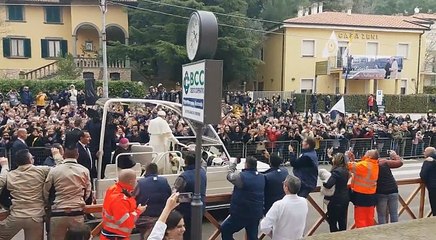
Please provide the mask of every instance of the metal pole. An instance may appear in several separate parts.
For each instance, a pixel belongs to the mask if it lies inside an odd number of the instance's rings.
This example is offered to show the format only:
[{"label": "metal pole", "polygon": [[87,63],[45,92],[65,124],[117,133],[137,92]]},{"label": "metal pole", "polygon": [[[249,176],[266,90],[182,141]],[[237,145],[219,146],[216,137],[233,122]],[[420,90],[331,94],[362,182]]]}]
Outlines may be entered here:
[{"label": "metal pole", "polygon": [[193,198],[191,204],[192,217],[191,222],[191,239],[202,239],[202,229],[203,207],[203,203],[201,199],[201,179],[200,172],[202,160],[201,157],[202,139],[203,131],[202,133],[203,128],[203,124],[197,122],[196,127],[196,142],[195,153],[196,157],[195,168],[195,186]]},{"label": "metal pole", "polygon": [[101,0],[101,6],[100,6],[102,13],[102,32],[101,30],[102,38],[102,45],[103,65],[103,96],[104,98],[108,98],[108,91],[109,93],[108,86],[108,71],[107,54],[106,33],[106,22],[107,4],[106,0]]}]

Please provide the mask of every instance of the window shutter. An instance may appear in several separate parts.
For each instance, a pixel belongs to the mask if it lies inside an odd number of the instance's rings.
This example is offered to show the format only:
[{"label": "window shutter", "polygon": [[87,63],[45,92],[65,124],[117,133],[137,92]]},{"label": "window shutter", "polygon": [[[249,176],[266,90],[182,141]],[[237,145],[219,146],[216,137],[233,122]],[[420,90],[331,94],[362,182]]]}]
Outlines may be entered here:
[{"label": "window shutter", "polygon": [[10,39],[8,38],[3,38],[3,56],[6,57],[10,57]]},{"label": "window shutter", "polygon": [[60,43],[61,53],[61,57],[65,57],[67,55],[68,51],[68,44],[67,40],[61,40]]},{"label": "window shutter", "polygon": [[23,39],[24,43],[24,57],[26,57],[30,58],[31,56],[31,40],[29,39]]},{"label": "window shutter", "polygon": [[41,39],[41,57],[43,58],[47,58],[49,56],[48,53],[48,40],[44,39]]}]

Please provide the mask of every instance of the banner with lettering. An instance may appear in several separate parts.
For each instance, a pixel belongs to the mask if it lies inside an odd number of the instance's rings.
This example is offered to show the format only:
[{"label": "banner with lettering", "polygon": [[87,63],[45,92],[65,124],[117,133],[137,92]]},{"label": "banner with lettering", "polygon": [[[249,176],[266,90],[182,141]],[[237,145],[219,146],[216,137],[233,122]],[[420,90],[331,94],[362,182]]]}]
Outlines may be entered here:
[{"label": "banner with lettering", "polygon": [[399,73],[403,70],[403,57],[397,57],[381,56],[373,57],[375,56],[352,55],[348,55],[343,68],[343,73],[342,77],[346,79],[364,80],[371,79],[400,79]]}]

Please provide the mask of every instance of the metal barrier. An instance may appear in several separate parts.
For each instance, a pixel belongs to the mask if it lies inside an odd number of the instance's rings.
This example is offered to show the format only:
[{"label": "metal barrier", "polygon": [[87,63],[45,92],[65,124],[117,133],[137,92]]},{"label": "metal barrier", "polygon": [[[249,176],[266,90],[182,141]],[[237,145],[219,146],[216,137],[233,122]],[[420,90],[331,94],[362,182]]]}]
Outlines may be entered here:
[{"label": "metal barrier", "polygon": [[[405,212],[413,219],[429,217],[431,213],[425,212],[425,195],[426,189],[424,184],[420,178],[414,178],[412,179],[397,180],[398,187],[399,186],[419,185],[405,199],[402,195],[400,190],[399,202],[400,204],[398,213],[400,217]],[[308,197],[309,207],[312,207],[320,216],[310,228],[307,228],[306,236],[314,235],[318,229],[326,220],[327,216],[321,205],[318,204],[311,195],[319,193],[321,187],[317,187]],[[208,206],[215,204],[229,203],[231,200],[231,193],[226,194],[210,195],[206,196],[206,202]],[[220,234],[220,222],[212,216],[207,207],[204,216],[215,228],[214,233],[207,239],[214,240],[218,238]],[[85,213],[101,213],[102,209],[102,204],[85,206]],[[419,196],[419,206],[416,213],[415,209],[410,206],[417,196]],[[98,236],[101,230],[101,222],[96,228],[92,230],[92,237]],[[262,234],[258,239],[264,239],[266,235]],[[349,228],[354,229],[354,225]]]},{"label": "metal barrier", "polygon": [[366,152],[367,151],[373,149],[373,140],[370,138],[360,138],[358,139],[350,139],[350,145],[348,145],[352,148],[355,155],[356,159],[361,159],[359,158],[363,157]]},{"label": "metal barrier", "polygon": [[389,152],[387,151],[391,150],[392,143],[392,139],[388,138],[376,138],[374,141],[374,147],[379,151],[380,157],[389,157]]},{"label": "metal barrier", "polygon": [[30,146],[29,151],[32,155],[34,158],[34,165],[43,165],[44,162],[47,157],[51,156],[51,151],[49,148],[43,147],[31,147]]},{"label": "metal barrier", "polygon": [[233,142],[231,143],[226,145],[227,150],[230,156],[233,157],[242,158],[246,157],[245,152],[245,144],[242,142]]},{"label": "metal barrier", "polygon": [[318,156],[319,163],[324,164],[329,164],[330,162],[328,158],[327,153],[330,148],[332,148],[334,152],[341,152],[343,153],[348,150],[349,146],[349,141],[345,139],[328,139],[324,140],[320,140],[318,146],[315,150]]},{"label": "metal barrier", "polygon": [[[344,138],[340,139],[329,139],[321,140],[317,143],[316,150],[320,164],[324,164],[328,163],[327,151],[329,148],[333,148],[334,152],[341,152],[343,153],[351,147],[355,153],[356,159],[360,159],[365,154],[367,150],[374,149],[378,149],[381,158],[389,157],[389,150],[395,150],[402,158],[414,158],[423,156],[423,151],[426,147],[430,146],[431,138],[427,137],[417,144],[413,144],[413,139],[411,138],[392,139],[388,138],[358,138],[349,140]],[[252,156],[263,160],[263,150],[267,150],[271,153],[278,153],[285,161],[289,160],[289,154],[288,147],[291,143],[298,156],[301,152],[301,144],[297,141],[293,140],[283,142],[279,141],[273,142],[266,141],[258,142],[250,142],[245,144],[241,142],[230,143],[226,145],[229,152],[232,157],[243,157]]]}]

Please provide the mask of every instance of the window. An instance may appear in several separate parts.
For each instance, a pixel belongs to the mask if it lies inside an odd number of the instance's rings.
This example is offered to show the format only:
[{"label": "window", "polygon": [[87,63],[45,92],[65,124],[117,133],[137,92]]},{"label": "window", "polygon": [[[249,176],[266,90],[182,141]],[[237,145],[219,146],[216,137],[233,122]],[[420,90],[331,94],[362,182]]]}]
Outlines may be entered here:
[{"label": "window", "polygon": [[366,52],[368,56],[378,56],[378,43],[374,42],[368,42],[367,45],[367,50]]},{"label": "window", "polygon": [[346,61],[344,61],[344,57],[345,59],[346,60],[347,55],[347,51],[346,50],[348,46],[348,42],[343,41],[339,41],[338,44],[337,62],[337,66],[335,67],[339,68],[343,67],[343,65]]},{"label": "window", "polygon": [[302,48],[301,51],[302,57],[314,57],[315,55],[315,41],[313,40],[303,40],[302,44]]},{"label": "window", "polygon": [[49,7],[45,7],[45,19],[46,23],[62,23],[61,14],[61,7],[55,6],[47,6]]},{"label": "window", "polygon": [[116,72],[112,72],[111,74],[110,72],[110,79],[113,80],[120,80],[120,73]]},{"label": "window", "polygon": [[8,5],[7,8],[8,20],[11,21],[22,21],[24,20],[23,7],[22,5]]},{"label": "window", "polygon": [[41,39],[41,57],[44,58],[53,58],[65,56],[65,55],[68,51],[67,42],[66,40],[62,40],[52,39],[54,40],[48,39]]},{"label": "window", "polygon": [[48,41],[48,57],[58,57],[61,53],[60,45],[60,41],[54,40],[56,41]]},{"label": "window", "polygon": [[264,49],[263,46],[260,50],[260,60],[264,61]]},{"label": "window", "polygon": [[301,93],[311,94],[313,91],[313,79],[302,79],[301,82]]},{"label": "window", "polygon": [[264,82],[258,82],[257,89],[257,91],[264,91]]},{"label": "window", "polygon": [[397,55],[398,56],[405,58],[408,58],[409,46],[409,44],[398,44]]},{"label": "window", "polygon": [[430,86],[436,86],[436,76],[431,76],[430,83],[431,81]]},{"label": "window", "polygon": [[31,56],[31,48],[30,39],[18,38],[3,38],[3,55],[4,57],[13,58],[30,58]]},{"label": "window", "polygon": [[83,79],[94,79],[94,73],[92,72],[83,72]]},{"label": "window", "polygon": [[407,79],[402,79],[401,82],[400,94],[404,95],[406,94],[407,84]]}]

